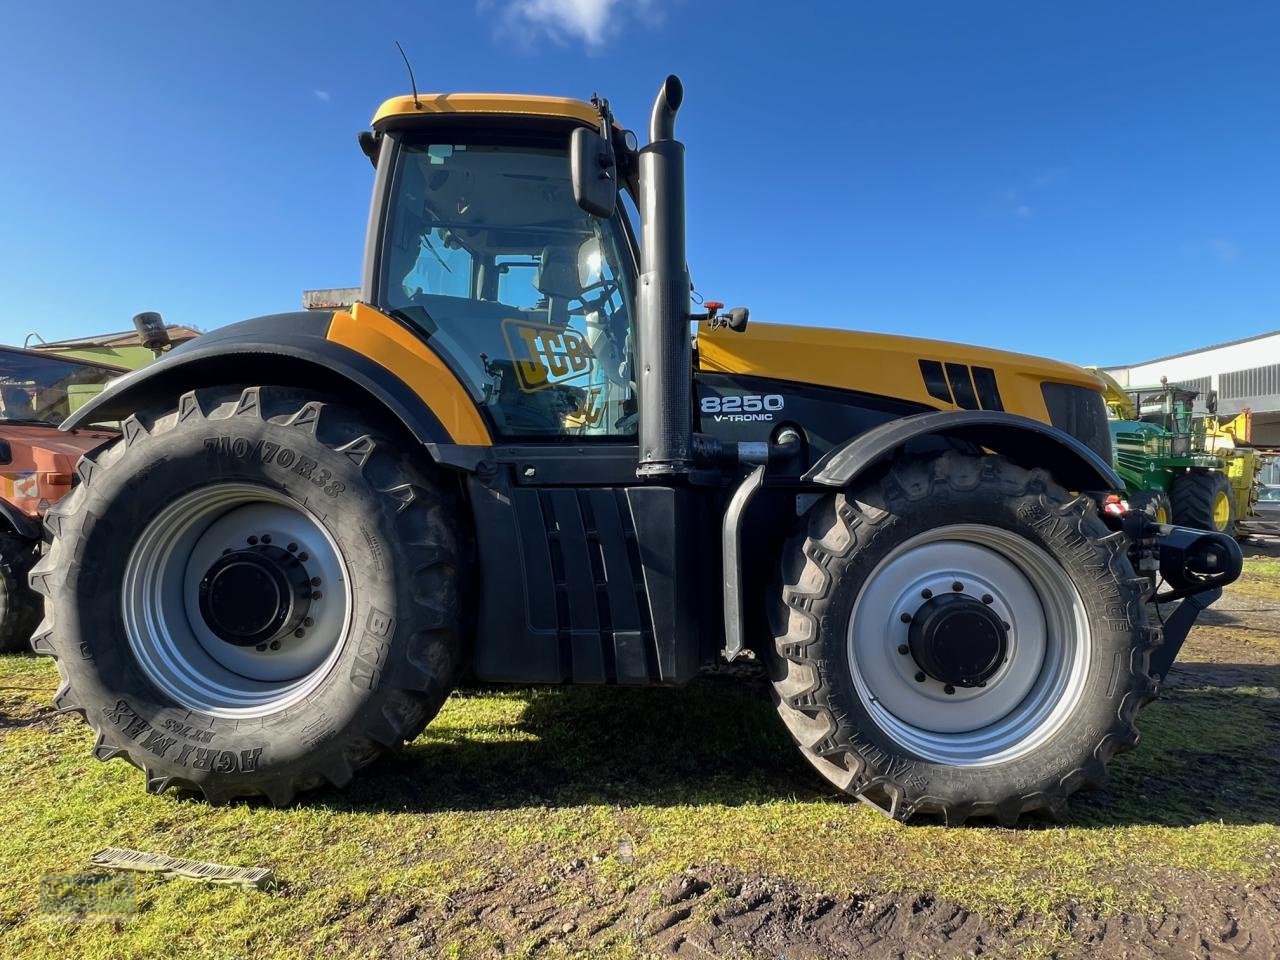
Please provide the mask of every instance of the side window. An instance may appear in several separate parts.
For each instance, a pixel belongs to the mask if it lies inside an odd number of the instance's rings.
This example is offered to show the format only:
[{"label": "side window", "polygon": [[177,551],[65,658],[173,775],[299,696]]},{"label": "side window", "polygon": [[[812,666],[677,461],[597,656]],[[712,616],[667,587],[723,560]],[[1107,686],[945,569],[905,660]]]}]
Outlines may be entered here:
[{"label": "side window", "polygon": [[583,212],[573,199],[565,149],[467,144],[402,146],[383,247],[381,303],[412,323],[469,386],[499,435],[507,437],[630,436],[637,430],[631,364],[634,263],[619,219],[601,221]]}]

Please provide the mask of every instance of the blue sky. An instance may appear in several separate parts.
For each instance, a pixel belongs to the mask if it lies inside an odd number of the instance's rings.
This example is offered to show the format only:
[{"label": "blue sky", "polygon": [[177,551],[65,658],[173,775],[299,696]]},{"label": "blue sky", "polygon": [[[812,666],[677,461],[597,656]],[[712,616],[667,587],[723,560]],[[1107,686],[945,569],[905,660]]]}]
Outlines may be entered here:
[{"label": "blue sky", "polygon": [[207,329],[248,316],[298,308],[301,290],[358,281],[372,171],[354,141],[382,98],[408,90],[394,40],[406,45],[423,91],[499,90],[610,97],[621,120],[641,131],[653,93],[667,71],[681,74],[688,94],[678,127],[688,147],[690,263],[699,289],[709,298],[750,305],[755,319],[876,330],[990,344],[1087,363],[1140,359],[1280,327],[1280,7],[1272,3],[767,3],[700,0],[402,0],[395,2],[64,3],[6,5],[0,76],[0,285],[6,301],[0,341],[19,341],[32,329],[51,339],[126,327],[140,309]]}]

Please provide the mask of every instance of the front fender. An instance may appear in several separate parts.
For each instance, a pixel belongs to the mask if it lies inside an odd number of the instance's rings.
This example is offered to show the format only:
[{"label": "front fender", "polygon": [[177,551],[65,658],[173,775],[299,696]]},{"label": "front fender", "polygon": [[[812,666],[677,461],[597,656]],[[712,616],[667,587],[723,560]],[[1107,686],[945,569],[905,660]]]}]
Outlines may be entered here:
[{"label": "front fender", "polygon": [[467,390],[417,336],[377,310],[358,304],[348,313],[299,312],[265,316],[224,327],[183,344],[152,363],[119,379],[63,422],[60,429],[71,430],[105,420],[120,419],[151,402],[173,399],[190,389],[223,384],[266,383],[338,392],[359,402],[372,398],[396,418],[422,444],[489,445],[489,432]]},{"label": "front fender", "polygon": [[1124,484],[1111,465],[1077,438],[1053,426],[1025,417],[998,411],[939,411],[914,415],[891,421],[871,429],[823,456],[802,478],[806,482],[829,487],[846,487],[863,472],[912,440],[928,437],[942,437],[964,441],[992,451],[1025,468],[1047,469],[1061,485],[1072,491],[1124,491]]}]

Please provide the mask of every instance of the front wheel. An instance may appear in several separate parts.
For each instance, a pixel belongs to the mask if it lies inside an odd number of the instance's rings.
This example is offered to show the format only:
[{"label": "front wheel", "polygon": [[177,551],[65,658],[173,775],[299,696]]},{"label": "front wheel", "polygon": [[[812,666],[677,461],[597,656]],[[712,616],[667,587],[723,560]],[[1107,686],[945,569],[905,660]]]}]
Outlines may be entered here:
[{"label": "front wheel", "polygon": [[442,704],[462,657],[457,518],[441,488],[362,414],[296,391],[256,388],[189,392],[174,407],[143,412],[124,421],[122,440],[77,468],[82,482],[49,513],[52,547],[32,572],[32,585],[46,597],[46,621],[33,638],[34,650],[56,657],[63,682],[54,705],[82,715],[97,734],[96,757],[122,757],[145,771],[147,790],[188,789],[215,801],[260,795],[278,804],[324,782],[341,786],[377,755],[415,737]]},{"label": "front wheel", "polygon": [[1147,662],[1157,634],[1146,625],[1142,582],[1130,568],[1123,536],[1109,532],[1089,497],[1071,497],[1041,471],[1026,471],[999,458],[947,455],[897,464],[877,480],[818,501],[808,515],[808,530],[793,541],[784,561],[771,670],[778,711],[808,760],[833,784],[898,819],[934,813],[951,825],[981,815],[1012,825],[1025,812],[1063,813],[1069,793],[1103,782],[1111,755],[1138,742],[1134,717],[1154,692]]}]

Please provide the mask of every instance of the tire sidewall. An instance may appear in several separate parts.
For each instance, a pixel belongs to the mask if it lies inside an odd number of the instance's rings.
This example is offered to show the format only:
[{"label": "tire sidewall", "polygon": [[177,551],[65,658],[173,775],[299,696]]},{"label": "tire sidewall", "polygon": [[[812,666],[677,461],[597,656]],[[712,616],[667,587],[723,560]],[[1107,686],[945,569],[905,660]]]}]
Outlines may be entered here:
[{"label": "tire sidewall", "polygon": [[[926,498],[914,499],[904,491],[890,492],[881,500],[887,512],[875,525],[857,524],[852,532],[859,545],[834,560],[829,568],[840,587],[829,592],[828,602],[816,611],[825,657],[823,672],[832,714],[838,718],[844,740],[865,760],[867,777],[886,777],[909,784],[914,791],[950,801],[977,802],[988,796],[1030,795],[1055,789],[1074,767],[1086,763],[1104,735],[1113,727],[1130,685],[1117,682],[1143,647],[1139,637],[1144,622],[1139,594],[1126,585],[1133,571],[1113,568],[1119,558],[1097,542],[1109,531],[1081,506],[1064,508],[1041,493],[1013,497],[993,496],[989,486],[964,491],[938,487]],[[849,660],[849,624],[858,594],[875,568],[897,545],[940,526],[964,523],[990,525],[1017,534],[1052,557],[1071,580],[1084,605],[1091,634],[1089,662],[1076,707],[1049,740],[1022,757],[992,765],[969,767],[933,763],[915,756],[881,730],[857,693]]]},{"label": "tire sidewall", "polygon": [[[95,725],[151,767],[191,780],[261,774],[286,775],[305,760],[314,769],[318,753],[349,747],[347,733],[367,711],[376,711],[386,691],[383,676],[403,665],[412,570],[401,569],[394,551],[385,547],[395,538],[396,499],[373,489],[362,473],[361,456],[332,450],[315,435],[316,403],[290,422],[265,421],[253,410],[218,419],[205,419],[199,411],[173,414],[173,426],[148,432],[134,419],[127,421],[110,469],[90,470],[74,519],[63,518],[60,533],[70,551],[63,582],[51,597],[60,634],[80,637],[78,651],[63,651],[61,660],[81,705],[97,719]],[[120,591],[129,549],[158,510],[178,496],[224,482],[255,484],[284,495],[307,511],[335,542],[343,559],[350,593],[349,621],[340,653],[307,698],[256,719],[216,717],[183,707],[158,689],[138,664],[125,632]]]}]

